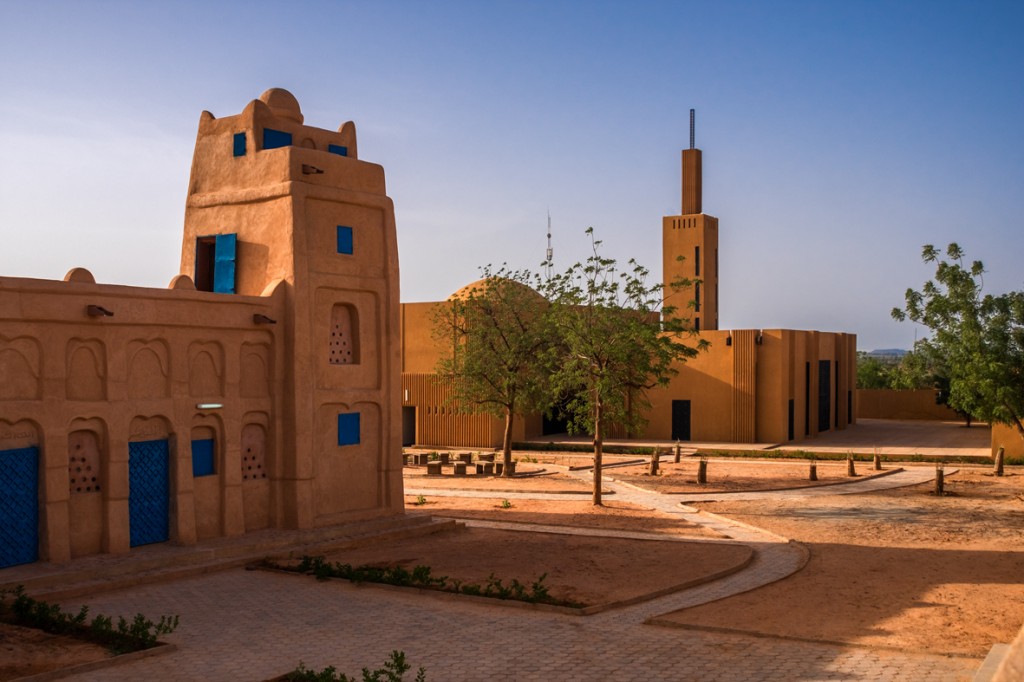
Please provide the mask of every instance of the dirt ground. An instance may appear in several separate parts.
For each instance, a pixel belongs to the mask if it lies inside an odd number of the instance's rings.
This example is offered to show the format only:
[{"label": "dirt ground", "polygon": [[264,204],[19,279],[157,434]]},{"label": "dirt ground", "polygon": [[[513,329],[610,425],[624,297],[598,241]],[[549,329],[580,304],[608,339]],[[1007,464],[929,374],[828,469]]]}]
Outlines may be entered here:
[{"label": "dirt ground", "polygon": [[804,543],[812,553],[807,568],[782,581],[742,595],[673,613],[658,620],[680,624],[732,629],[774,635],[944,653],[983,656],[994,643],[1011,641],[1024,621],[1024,471],[999,478],[982,469],[964,469],[948,478],[945,497],[933,496],[933,483],[872,494],[783,500],[700,503],[697,507],[764,528]]},{"label": "dirt ground", "polygon": [[427,475],[424,467],[406,467],[404,471],[405,488],[430,488],[476,490],[513,490],[523,492],[570,492],[588,493],[592,487],[590,483],[564,473],[551,470],[544,470],[543,466],[534,465],[526,471],[545,472],[538,475],[512,477],[480,476],[472,475],[464,477],[454,477],[451,467],[445,467],[443,475]]},{"label": "dirt ground", "polygon": [[108,658],[112,655],[102,646],[68,637],[48,634],[39,630],[4,623],[0,623],[0,680],[7,680],[39,674],[71,666]]},{"label": "dirt ground", "polygon": [[[815,462],[818,481],[809,481],[809,461],[754,461],[709,459],[707,465],[707,485],[697,484],[698,459],[688,458],[677,464],[673,462],[661,462],[659,475],[649,476],[649,464],[610,468],[605,472],[613,479],[665,494],[710,492],[767,490],[832,484],[864,479],[882,472],[873,471],[870,463],[855,462],[856,477],[849,477],[846,462]],[[897,466],[885,463],[882,470],[892,471]]]},{"label": "dirt ground", "polygon": [[481,520],[606,529],[699,537],[721,538],[721,535],[696,524],[691,524],[659,512],[607,498],[602,507],[594,507],[589,497],[583,497],[578,501],[555,501],[522,499],[508,500],[512,507],[504,508],[500,496],[493,498],[470,498],[427,496],[425,504],[418,505],[416,496],[406,496],[406,508],[419,510],[438,516]]},{"label": "dirt ground", "polygon": [[633,540],[474,528],[444,534],[400,540],[381,547],[369,547],[330,554],[327,559],[355,565],[401,566],[410,570],[417,565],[430,566],[434,576],[445,576],[465,583],[486,584],[491,573],[507,586],[513,578],[528,586],[543,574],[552,597],[572,601],[585,606],[597,606],[641,597],[656,591],[668,590],[725,571],[737,570],[752,558],[752,552],[747,546],[719,543],[712,545],[675,541]]}]

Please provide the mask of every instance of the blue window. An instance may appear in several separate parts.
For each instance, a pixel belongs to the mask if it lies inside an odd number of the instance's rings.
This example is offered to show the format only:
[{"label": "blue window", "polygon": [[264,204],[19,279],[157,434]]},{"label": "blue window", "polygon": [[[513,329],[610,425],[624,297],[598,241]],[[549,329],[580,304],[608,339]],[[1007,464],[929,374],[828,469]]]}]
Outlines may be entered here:
[{"label": "blue window", "polygon": [[235,293],[236,255],[237,234],[223,234],[198,238],[196,247],[195,284],[197,290],[221,293]]},{"label": "blue window", "polygon": [[360,413],[343,413],[338,415],[338,446],[360,444]]},{"label": "blue window", "polygon": [[341,254],[353,255],[353,231],[351,227],[345,226],[337,226],[337,252]]},{"label": "blue window", "polygon": [[235,157],[246,156],[246,136],[245,132],[235,133],[233,137],[233,154]]},{"label": "blue window", "polygon": [[263,149],[273,149],[292,145],[292,137],[291,133],[265,128],[263,131]]},{"label": "blue window", "polygon": [[204,439],[202,440],[192,440],[191,444],[193,477],[207,476],[215,474],[214,457],[214,439]]},{"label": "blue window", "polygon": [[348,151],[347,146],[343,146],[330,144],[329,143],[328,148],[329,153],[336,154],[342,156],[348,156]]}]

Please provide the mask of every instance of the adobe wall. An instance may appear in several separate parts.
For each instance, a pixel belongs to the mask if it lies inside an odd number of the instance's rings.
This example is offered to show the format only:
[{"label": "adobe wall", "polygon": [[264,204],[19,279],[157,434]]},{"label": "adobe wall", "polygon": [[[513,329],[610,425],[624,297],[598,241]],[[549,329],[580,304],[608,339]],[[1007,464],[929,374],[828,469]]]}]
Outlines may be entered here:
[{"label": "adobe wall", "polygon": [[[75,281],[62,282],[0,277],[0,387],[0,451],[36,445],[39,449],[40,558],[54,562],[99,552],[121,552],[129,550],[129,442],[165,439],[169,440],[170,540],[185,544],[216,535],[234,535],[273,524],[281,510],[274,481],[280,477],[282,448],[275,396],[280,395],[281,381],[272,372],[283,360],[280,328],[253,323],[254,314],[281,318],[286,300],[280,287],[267,297],[230,297],[187,290],[188,283],[176,278],[177,290],[142,289],[94,283],[78,269]],[[216,443],[212,475],[193,477],[190,441],[212,433]],[[249,448],[262,447],[259,478],[244,474],[242,435],[257,428],[262,437]],[[113,316],[89,316],[89,305],[101,306]],[[223,407],[200,408],[204,403]]]},{"label": "adobe wall", "polygon": [[1004,448],[1004,456],[1009,457],[1020,458],[1024,457],[1024,441],[1015,428],[1001,424],[993,424],[991,430],[991,452],[994,457],[1000,446]]},{"label": "adobe wall", "polygon": [[932,389],[906,390],[878,389],[857,389],[859,403],[858,416],[862,418],[879,419],[929,420],[952,421],[962,421],[962,417],[946,405],[936,405],[935,400],[936,391]]}]

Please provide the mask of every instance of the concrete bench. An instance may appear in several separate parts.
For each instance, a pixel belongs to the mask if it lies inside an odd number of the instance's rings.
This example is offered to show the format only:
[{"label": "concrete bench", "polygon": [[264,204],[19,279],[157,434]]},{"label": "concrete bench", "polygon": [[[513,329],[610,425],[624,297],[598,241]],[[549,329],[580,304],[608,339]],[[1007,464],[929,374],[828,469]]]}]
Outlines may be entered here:
[{"label": "concrete bench", "polygon": [[434,462],[427,462],[427,475],[442,475],[442,464],[439,460]]}]

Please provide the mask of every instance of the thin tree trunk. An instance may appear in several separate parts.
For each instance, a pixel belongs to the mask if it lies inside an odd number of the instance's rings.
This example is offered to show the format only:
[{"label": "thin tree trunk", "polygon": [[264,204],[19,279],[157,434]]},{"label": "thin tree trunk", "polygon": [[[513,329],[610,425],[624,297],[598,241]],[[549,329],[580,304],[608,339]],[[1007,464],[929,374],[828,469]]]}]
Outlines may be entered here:
[{"label": "thin tree trunk", "polygon": [[503,439],[503,458],[502,456],[503,466],[502,477],[508,477],[512,474],[510,473],[512,461],[511,447],[514,416],[512,409],[506,406],[506,410],[505,427]]},{"label": "thin tree trunk", "polygon": [[602,406],[599,396],[595,396],[594,442],[593,501],[593,505],[598,506],[602,506],[602,466],[603,444],[603,437],[601,425],[602,417]]}]

